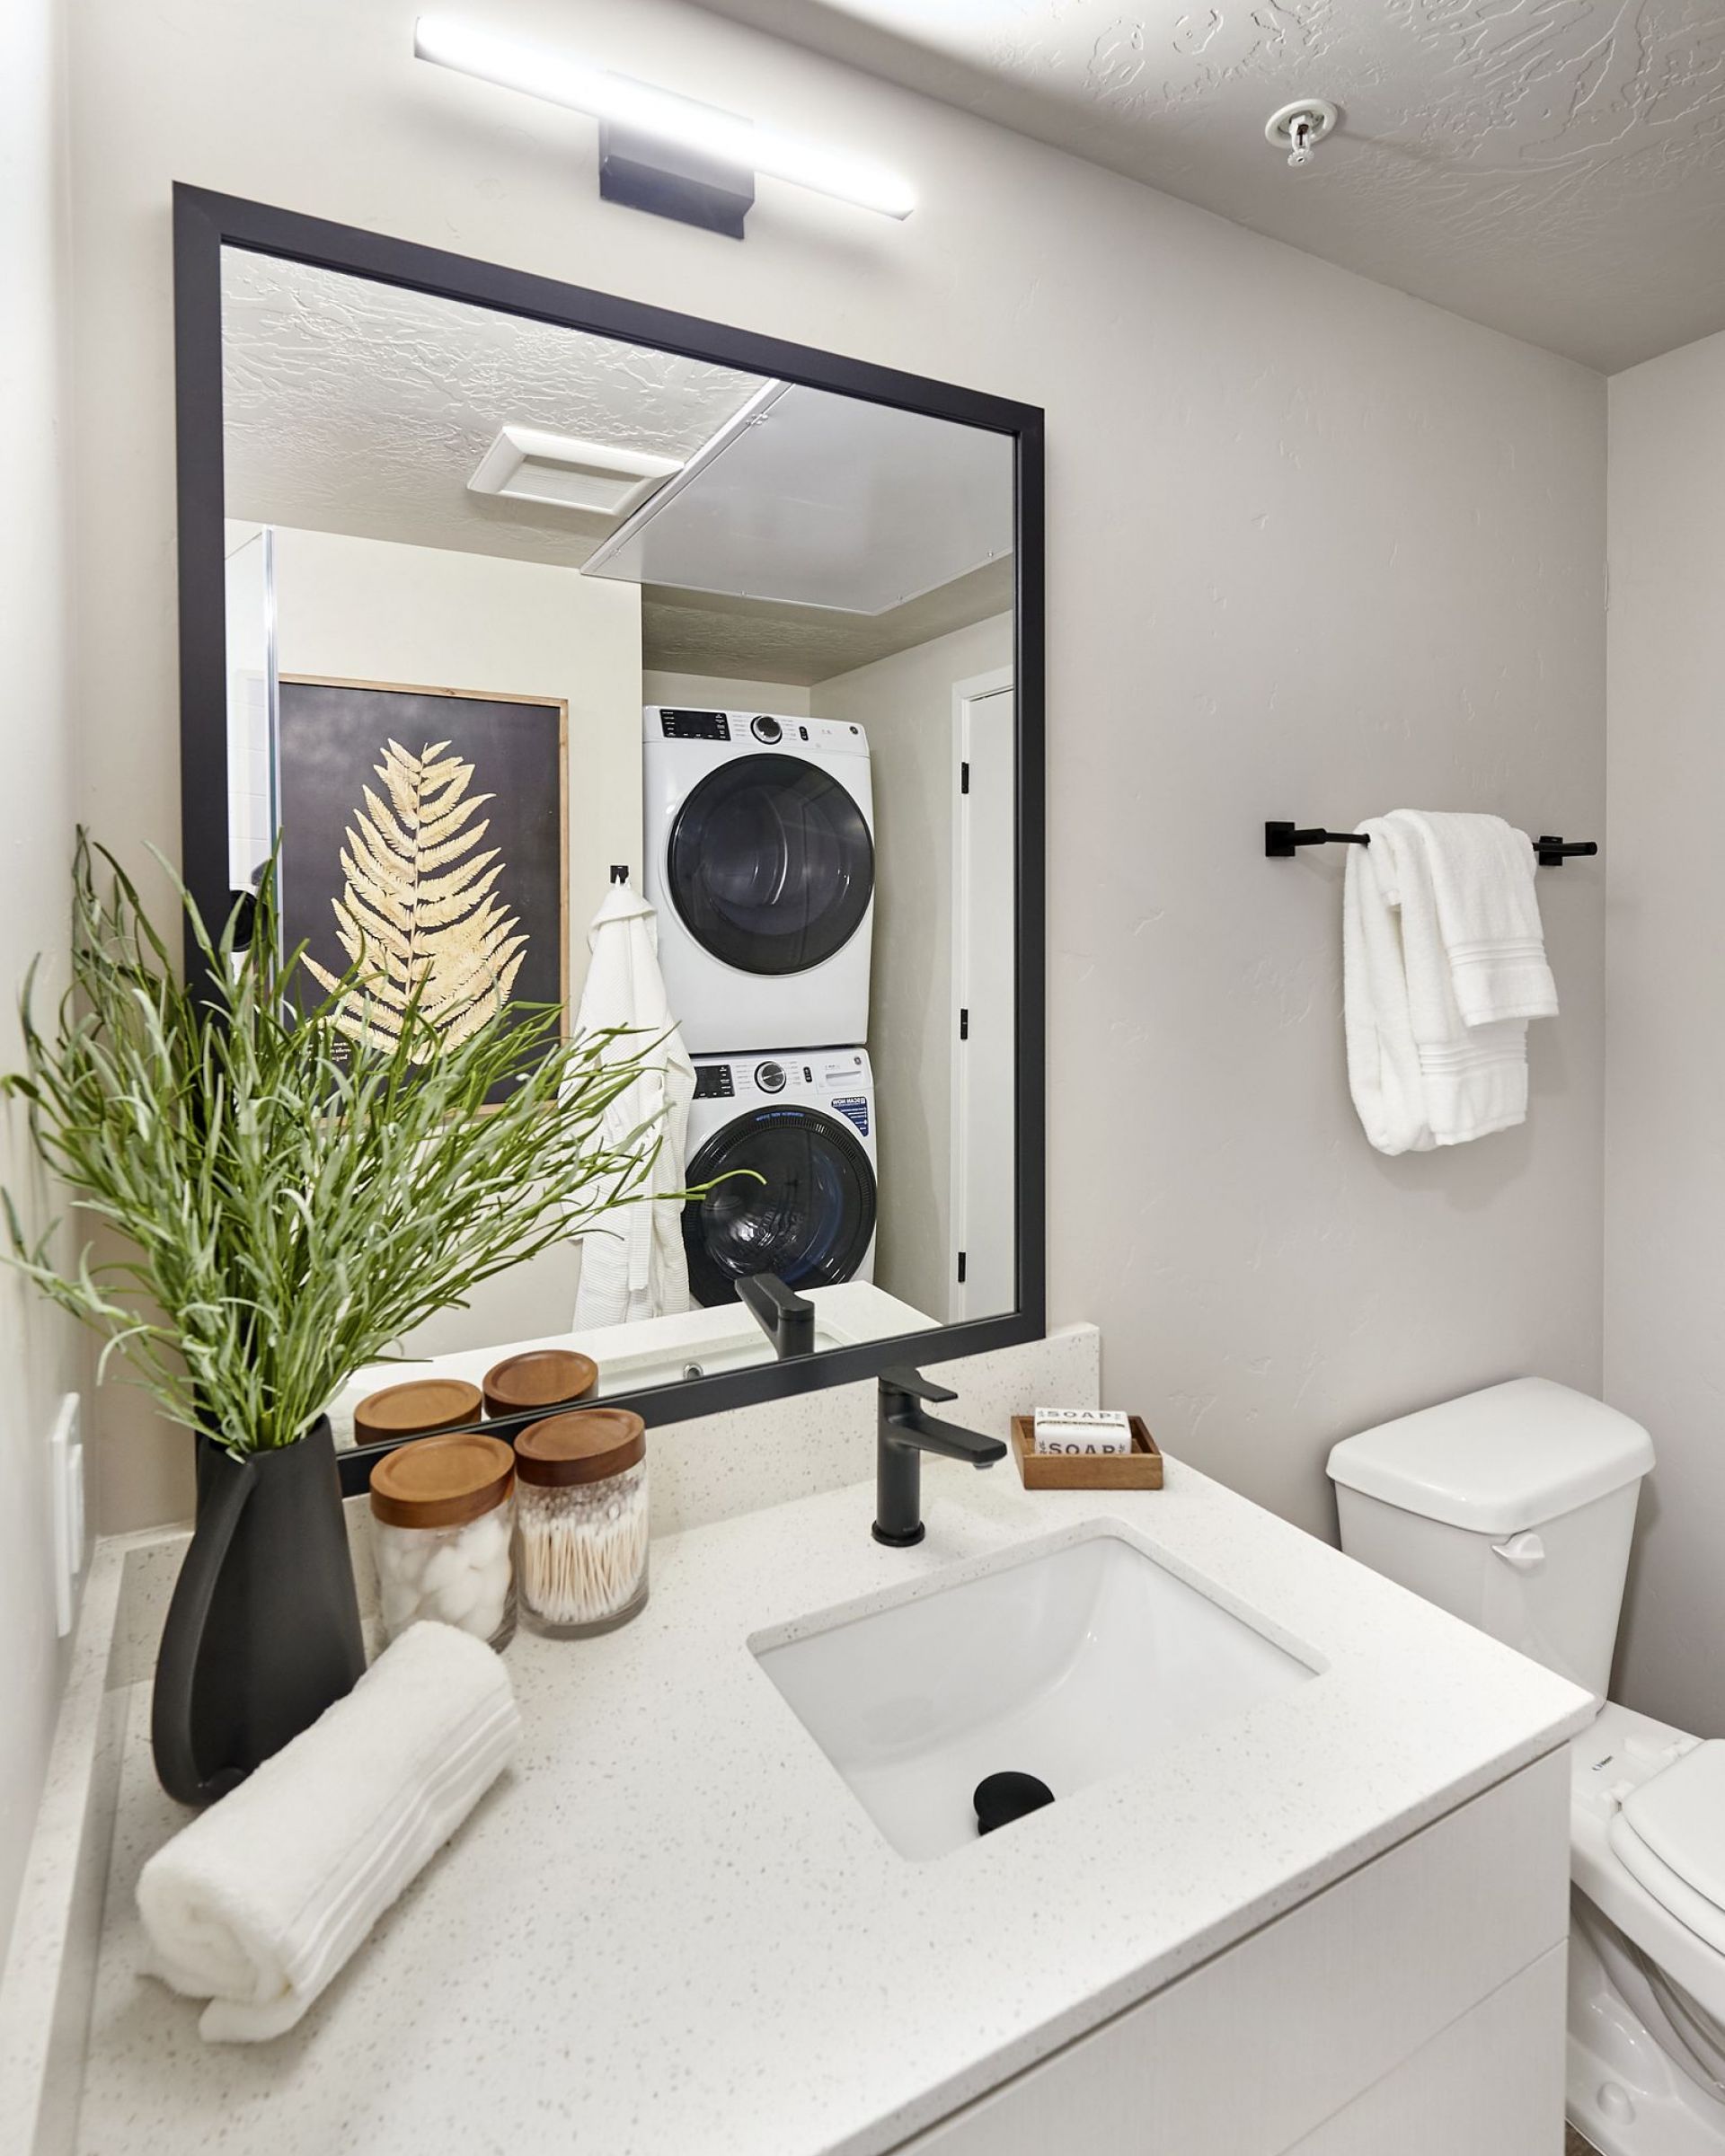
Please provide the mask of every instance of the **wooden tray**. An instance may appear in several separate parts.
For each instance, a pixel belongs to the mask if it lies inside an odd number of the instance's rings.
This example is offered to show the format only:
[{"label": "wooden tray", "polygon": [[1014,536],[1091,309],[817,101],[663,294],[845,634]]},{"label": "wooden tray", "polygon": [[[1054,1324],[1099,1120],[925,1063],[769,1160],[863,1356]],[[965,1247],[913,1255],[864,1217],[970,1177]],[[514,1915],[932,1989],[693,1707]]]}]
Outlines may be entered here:
[{"label": "wooden tray", "polygon": [[1015,1415],[1012,1421],[1012,1445],[1023,1486],[1028,1489],[1115,1489],[1163,1488],[1164,1461],[1143,1418],[1136,1414],[1128,1418],[1133,1441],[1132,1452],[1122,1454],[1040,1454],[1034,1450],[1033,1417]]}]

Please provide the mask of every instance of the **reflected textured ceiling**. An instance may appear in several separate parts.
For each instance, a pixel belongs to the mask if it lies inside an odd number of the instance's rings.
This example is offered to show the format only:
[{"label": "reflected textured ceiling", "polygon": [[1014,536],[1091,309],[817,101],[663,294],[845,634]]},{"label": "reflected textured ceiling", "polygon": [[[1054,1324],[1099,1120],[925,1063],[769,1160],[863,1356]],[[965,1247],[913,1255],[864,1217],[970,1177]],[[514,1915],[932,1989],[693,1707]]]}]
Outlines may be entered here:
[{"label": "reflected textured ceiling", "polygon": [[[762,378],[558,327],[231,249],[224,259],[224,426],[226,507],[229,517],[580,568],[615,519],[470,492],[466,483],[502,424],[511,421],[611,446],[686,459],[762,386]],[[1005,560],[877,617],[756,600],[717,600],[650,585],[642,596],[644,667],[811,684],[1009,606],[1012,565]]]},{"label": "reflected textured ceiling", "polygon": [[[1132,6],[1115,0],[703,0],[708,7],[954,102],[1456,312],[1610,371],[1725,327],[1725,0],[1177,0]],[[1292,172],[1261,137],[1269,112],[1297,95],[1323,95],[1344,107],[1344,125],[1305,172]]]},{"label": "reflected textured ceiling", "polygon": [[227,514],[232,517],[579,567],[615,519],[468,492],[467,482],[502,424],[511,421],[610,446],[686,459],[761,386],[760,378],[562,328],[232,249],[224,257],[224,409]]}]

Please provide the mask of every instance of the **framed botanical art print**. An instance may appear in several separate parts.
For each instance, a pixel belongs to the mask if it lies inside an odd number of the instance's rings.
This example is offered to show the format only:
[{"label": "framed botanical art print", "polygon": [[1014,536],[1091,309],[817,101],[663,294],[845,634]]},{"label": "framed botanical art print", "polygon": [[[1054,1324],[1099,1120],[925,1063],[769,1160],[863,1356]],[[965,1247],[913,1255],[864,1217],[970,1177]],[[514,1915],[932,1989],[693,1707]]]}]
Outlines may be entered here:
[{"label": "framed botanical art print", "polygon": [[286,676],[280,681],[278,743],[279,827],[286,834],[279,872],[282,931],[287,949],[302,945],[312,980],[332,992],[360,965],[367,973],[364,992],[348,989],[348,1029],[357,1038],[392,1038],[416,989],[421,1017],[455,1042],[507,1003],[560,1005],[568,1029],[569,942],[567,706],[562,699]]}]

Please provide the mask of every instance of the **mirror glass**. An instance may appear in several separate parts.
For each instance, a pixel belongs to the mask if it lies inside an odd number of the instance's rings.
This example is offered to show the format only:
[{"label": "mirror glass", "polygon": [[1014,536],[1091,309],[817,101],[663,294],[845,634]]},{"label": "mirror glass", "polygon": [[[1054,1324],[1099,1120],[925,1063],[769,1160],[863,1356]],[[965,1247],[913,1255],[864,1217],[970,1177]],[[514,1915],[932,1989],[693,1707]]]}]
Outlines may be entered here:
[{"label": "mirror glass", "polygon": [[1014,1309],[1014,950],[1013,447],[1007,435],[229,246],[223,278],[230,885],[246,892],[280,835],[283,933],[332,980],[349,965],[341,933],[384,858],[411,853],[429,935],[459,935],[487,906],[500,987],[511,999],[562,1005],[570,1027],[631,1022],[639,923],[653,930],[667,1008],[694,1070],[685,1128],[667,1127],[668,1188],[752,1169],[683,1209],[681,1240],[592,1233],[501,1275],[400,1343],[407,1358],[360,1373],[332,1418],[352,1443],[355,1409],[378,1388],[434,1374],[478,1383],[501,1358],[547,1347],[585,1353],[607,1395],[770,1361],[775,1351],[738,1282],[770,1273],[814,1304],[814,1352]]}]

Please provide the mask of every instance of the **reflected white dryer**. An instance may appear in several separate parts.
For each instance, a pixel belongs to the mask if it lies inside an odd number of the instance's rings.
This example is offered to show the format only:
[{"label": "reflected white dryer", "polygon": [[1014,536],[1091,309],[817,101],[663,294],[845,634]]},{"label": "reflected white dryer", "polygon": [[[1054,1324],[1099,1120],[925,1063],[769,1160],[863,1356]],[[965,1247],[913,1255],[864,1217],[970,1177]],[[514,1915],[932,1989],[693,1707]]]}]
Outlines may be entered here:
[{"label": "reflected white dryer", "polygon": [[659,960],[670,1001],[691,1053],[763,1051],[850,1044],[867,1038],[874,881],[873,814],[868,740],[862,728],[844,722],[756,711],[648,706],[643,714],[645,891],[658,915]]},{"label": "reflected white dryer", "polygon": [[686,1205],[683,1223],[692,1296],[702,1306],[735,1300],[738,1277],[770,1270],[798,1291],[873,1278],[878,1150],[872,1074],[866,1050],[850,1048],[694,1058],[696,1083],[688,1125],[686,1178],[691,1187],[729,1176],[703,1198]]}]

